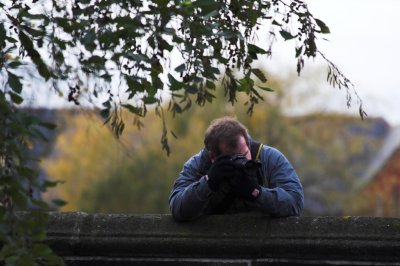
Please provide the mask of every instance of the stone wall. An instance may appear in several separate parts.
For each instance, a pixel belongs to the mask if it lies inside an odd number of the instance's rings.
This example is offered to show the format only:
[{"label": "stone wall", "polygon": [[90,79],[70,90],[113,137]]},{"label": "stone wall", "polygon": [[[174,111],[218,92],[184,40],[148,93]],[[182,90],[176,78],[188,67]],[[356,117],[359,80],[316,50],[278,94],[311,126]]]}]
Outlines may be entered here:
[{"label": "stone wall", "polygon": [[192,222],[179,223],[174,221],[170,215],[97,214],[79,213],[51,213],[48,228],[48,242],[56,252],[64,258],[68,265],[222,265],[369,265],[400,265],[400,218],[338,217],[300,217],[278,218],[256,215],[206,216]]}]

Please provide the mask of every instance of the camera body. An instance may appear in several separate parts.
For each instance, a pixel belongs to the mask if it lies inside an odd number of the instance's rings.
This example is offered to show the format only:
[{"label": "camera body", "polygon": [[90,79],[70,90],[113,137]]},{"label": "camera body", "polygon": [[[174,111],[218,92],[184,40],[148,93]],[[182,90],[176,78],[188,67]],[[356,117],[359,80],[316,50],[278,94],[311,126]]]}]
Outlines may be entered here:
[{"label": "camera body", "polygon": [[233,154],[230,159],[230,160],[234,162],[237,167],[242,170],[247,174],[245,175],[251,176],[255,175],[257,170],[260,168],[261,168],[262,163],[258,160],[248,160],[244,155],[240,154]]}]

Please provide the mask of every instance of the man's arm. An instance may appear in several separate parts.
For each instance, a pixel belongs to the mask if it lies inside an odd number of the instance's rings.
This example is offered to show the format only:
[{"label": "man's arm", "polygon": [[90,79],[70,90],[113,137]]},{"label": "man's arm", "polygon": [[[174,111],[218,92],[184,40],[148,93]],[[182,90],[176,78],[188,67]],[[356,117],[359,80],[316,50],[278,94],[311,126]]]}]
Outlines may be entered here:
[{"label": "man's arm", "polygon": [[296,173],[293,167],[281,152],[273,148],[264,145],[259,159],[263,162],[263,172],[267,180],[263,180],[268,184],[268,187],[262,187],[262,192],[256,203],[257,207],[261,209],[261,210],[274,216],[298,216],[303,212],[304,198],[303,189],[299,178]]},{"label": "man's arm", "polygon": [[174,186],[169,198],[170,209],[173,217],[179,221],[191,220],[196,218],[203,214],[204,209],[208,203],[209,195],[211,191],[204,176],[199,176],[199,170],[202,153],[200,153],[194,156],[185,163],[182,170],[179,175],[178,179],[175,181]]}]

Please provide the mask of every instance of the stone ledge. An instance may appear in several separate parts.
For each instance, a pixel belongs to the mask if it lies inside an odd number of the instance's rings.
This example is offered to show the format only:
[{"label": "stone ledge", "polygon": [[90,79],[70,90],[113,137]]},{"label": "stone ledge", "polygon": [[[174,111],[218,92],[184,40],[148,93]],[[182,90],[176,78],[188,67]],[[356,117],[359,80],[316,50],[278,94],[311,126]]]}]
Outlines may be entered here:
[{"label": "stone ledge", "polygon": [[192,222],[179,223],[174,221],[170,215],[95,214],[77,213],[50,213],[50,220],[48,226],[48,242],[57,253],[62,256],[73,265],[149,265],[153,262],[163,263],[163,265],[208,265],[207,261],[220,262],[225,265],[248,265],[266,262],[270,265],[343,264],[371,265],[375,263],[400,264],[400,218],[343,217],[301,217],[275,218],[259,215],[234,215],[206,216]]}]

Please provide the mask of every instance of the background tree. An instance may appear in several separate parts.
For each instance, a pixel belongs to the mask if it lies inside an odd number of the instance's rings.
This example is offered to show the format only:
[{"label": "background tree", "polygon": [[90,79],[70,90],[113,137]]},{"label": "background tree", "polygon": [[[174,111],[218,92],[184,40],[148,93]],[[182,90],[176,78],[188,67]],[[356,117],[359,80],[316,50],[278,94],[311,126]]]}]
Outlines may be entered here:
[{"label": "background tree", "polygon": [[[165,156],[159,147],[159,133],[162,128],[154,111],[149,112],[144,121],[143,131],[129,126],[119,140],[115,139],[107,127],[99,125],[97,116],[92,120],[80,113],[66,113],[67,128],[60,132],[53,155],[45,159],[42,165],[52,179],[66,181],[63,185],[52,190],[54,197],[61,195],[69,201],[61,210],[97,212],[169,213],[168,198],[173,184],[186,160],[203,147],[203,133],[211,120],[222,115],[235,115],[248,127],[252,137],[282,151],[293,164],[304,186],[306,196],[305,215],[351,215],[355,211],[348,208],[348,202],[354,201],[354,185],[363,174],[363,168],[377,150],[383,138],[375,135],[375,121],[360,121],[355,117],[341,115],[318,113],[296,117],[287,115],[287,110],[294,105],[308,104],[291,100],[290,89],[297,81],[296,77],[286,78],[282,81],[270,80],[276,89],[274,94],[266,92],[262,96],[266,100],[254,107],[253,116],[246,115],[246,97],[237,97],[238,105],[227,104],[219,94],[212,104],[207,104],[203,107],[194,106],[184,114],[174,118],[168,112],[165,117],[176,137],[170,139],[171,153],[169,157]],[[124,114],[124,118],[127,122],[133,119],[130,114]],[[87,139],[91,141],[80,142]]]}]

